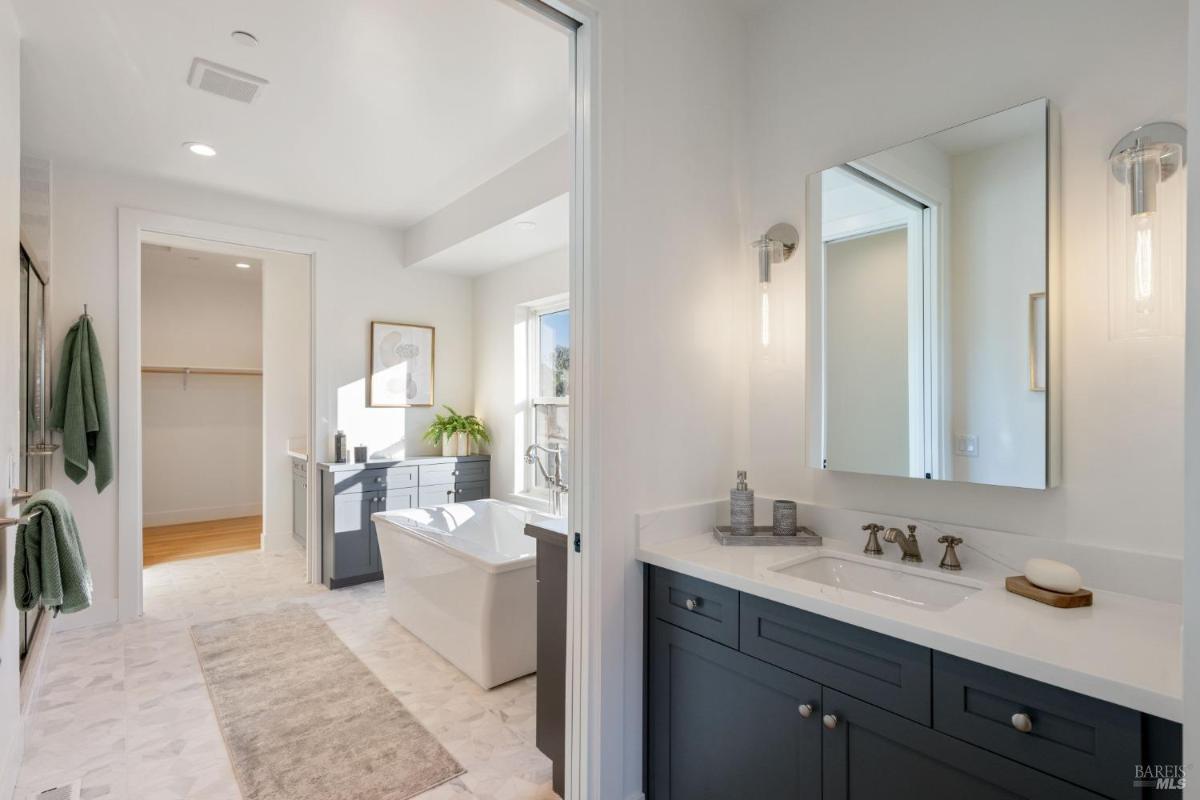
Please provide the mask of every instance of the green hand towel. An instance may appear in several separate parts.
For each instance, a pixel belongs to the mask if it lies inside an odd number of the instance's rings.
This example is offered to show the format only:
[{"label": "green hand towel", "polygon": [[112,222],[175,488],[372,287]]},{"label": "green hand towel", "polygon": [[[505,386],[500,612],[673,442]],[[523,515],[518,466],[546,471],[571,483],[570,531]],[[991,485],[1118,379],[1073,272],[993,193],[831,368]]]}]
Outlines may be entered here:
[{"label": "green hand towel", "polygon": [[56,616],[60,612],[73,613],[91,606],[93,587],[73,513],[65,498],[54,490],[44,490],[35,494],[22,509],[23,516],[40,510],[29,522],[18,526],[14,562],[14,596],[19,610],[31,610],[40,604],[53,611]]},{"label": "green hand towel", "polygon": [[77,484],[82,482],[88,474],[88,462],[95,464],[95,480],[97,492],[101,492],[113,479],[113,465],[106,384],[99,346],[88,316],[82,316],[69,330],[63,344],[59,374],[55,389],[49,427],[63,432],[64,467],[67,476]]}]

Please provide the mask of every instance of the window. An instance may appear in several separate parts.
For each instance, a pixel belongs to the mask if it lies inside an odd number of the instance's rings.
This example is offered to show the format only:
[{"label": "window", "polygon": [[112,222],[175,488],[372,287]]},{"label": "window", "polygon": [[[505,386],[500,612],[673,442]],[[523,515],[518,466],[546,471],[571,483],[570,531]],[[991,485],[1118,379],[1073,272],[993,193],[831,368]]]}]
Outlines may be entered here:
[{"label": "window", "polygon": [[[522,452],[532,444],[562,451],[563,480],[568,484],[569,440],[570,328],[570,312],[565,298],[530,308],[527,328],[529,339],[529,378],[527,430]],[[535,466],[530,465],[526,471],[526,491],[538,494],[546,493],[550,487]],[[552,469],[549,460],[541,453],[546,469]]]}]

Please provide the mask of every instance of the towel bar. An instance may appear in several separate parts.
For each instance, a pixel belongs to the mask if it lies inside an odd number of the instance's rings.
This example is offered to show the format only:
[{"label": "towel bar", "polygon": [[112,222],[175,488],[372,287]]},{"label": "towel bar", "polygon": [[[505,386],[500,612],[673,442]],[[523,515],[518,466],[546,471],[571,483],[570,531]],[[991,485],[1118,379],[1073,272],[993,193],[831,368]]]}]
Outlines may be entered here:
[{"label": "towel bar", "polygon": [[29,514],[18,517],[0,517],[0,528],[27,523],[42,513],[42,509],[37,509]]}]

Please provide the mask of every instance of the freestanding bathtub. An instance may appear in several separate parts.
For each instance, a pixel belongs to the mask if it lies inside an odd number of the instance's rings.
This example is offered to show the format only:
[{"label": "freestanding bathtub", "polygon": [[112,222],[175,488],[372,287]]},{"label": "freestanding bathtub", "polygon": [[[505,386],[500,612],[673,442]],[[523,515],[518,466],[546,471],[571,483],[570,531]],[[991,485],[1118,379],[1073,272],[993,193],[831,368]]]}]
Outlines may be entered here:
[{"label": "freestanding bathtub", "polygon": [[536,671],[536,541],[522,533],[527,522],[551,518],[508,502],[489,499],[461,503],[374,513],[388,605],[392,617],[484,688],[490,688]]}]

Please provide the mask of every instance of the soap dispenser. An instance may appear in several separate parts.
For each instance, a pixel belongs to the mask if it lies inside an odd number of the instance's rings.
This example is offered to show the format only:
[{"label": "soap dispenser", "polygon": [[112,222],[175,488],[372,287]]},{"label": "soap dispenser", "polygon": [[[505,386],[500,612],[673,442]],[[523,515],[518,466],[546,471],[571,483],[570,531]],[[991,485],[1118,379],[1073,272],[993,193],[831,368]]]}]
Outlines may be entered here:
[{"label": "soap dispenser", "polygon": [[749,536],[754,534],[754,491],[749,488],[747,481],[747,472],[743,470],[737,472],[737,484],[730,492],[730,508],[731,534]]}]

